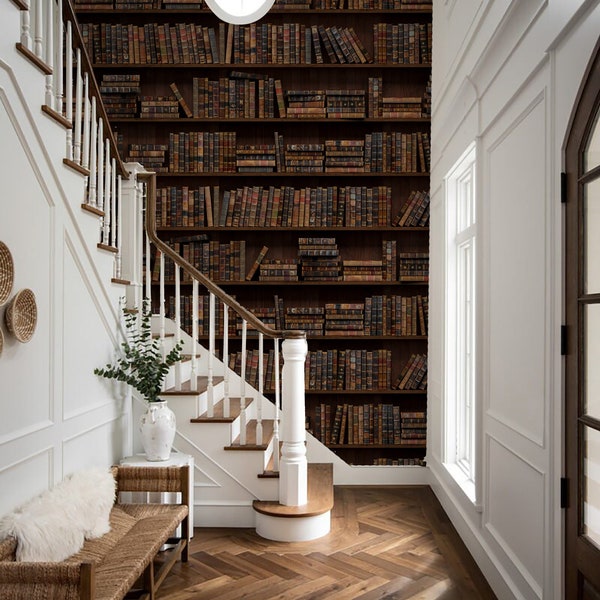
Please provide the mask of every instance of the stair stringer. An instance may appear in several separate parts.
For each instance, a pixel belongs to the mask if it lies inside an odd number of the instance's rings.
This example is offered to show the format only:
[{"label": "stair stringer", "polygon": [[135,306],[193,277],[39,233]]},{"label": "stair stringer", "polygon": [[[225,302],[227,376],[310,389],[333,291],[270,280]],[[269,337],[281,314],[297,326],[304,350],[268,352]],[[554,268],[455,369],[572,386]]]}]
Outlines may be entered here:
[{"label": "stair stringer", "polygon": [[179,419],[187,410],[179,405],[186,401],[182,396],[170,398],[170,405],[176,406],[178,422],[175,445],[178,450],[194,456],[195,474],[195,491],[194,522],[204,526],[245,527],[255,527],[255,518],[252,502],[257,499],[276,499],[278,495],[278,479],[270,478],[259,478],[263,451],[224,451],[224,442],[230,436],[230,423],[191,423],[189,419]]}]

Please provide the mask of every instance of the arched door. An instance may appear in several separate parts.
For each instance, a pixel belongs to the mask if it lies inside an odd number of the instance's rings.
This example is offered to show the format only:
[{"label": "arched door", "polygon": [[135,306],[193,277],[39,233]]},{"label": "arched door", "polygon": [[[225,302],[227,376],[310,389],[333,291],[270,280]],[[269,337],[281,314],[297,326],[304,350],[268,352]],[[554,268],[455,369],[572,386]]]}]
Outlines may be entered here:
[{"label": "arched door", "polygon": [[565,461],[569,500],[566,514],[565,599],[600,600],[600,43],[584,80],[574,112],[566,150],[567,187],[565,280],[567,330],[565,432]]}]

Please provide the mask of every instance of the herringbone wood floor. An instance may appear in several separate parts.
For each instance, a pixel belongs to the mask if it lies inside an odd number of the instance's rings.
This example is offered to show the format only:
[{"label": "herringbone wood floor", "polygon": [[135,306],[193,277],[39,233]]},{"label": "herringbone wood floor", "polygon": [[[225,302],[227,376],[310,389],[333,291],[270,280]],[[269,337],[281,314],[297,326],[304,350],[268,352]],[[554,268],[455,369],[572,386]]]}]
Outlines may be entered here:
[{"label": "herringbone wood floor", "polygon": [[491,600],[495,597],[429,487],[336,487],[331,533],[326,537],[310,542],[288,544],[264,540],[248,529],[196,529],[188,563],[176,565],[161,587],[157,597],[163,600],[357,600]]}]

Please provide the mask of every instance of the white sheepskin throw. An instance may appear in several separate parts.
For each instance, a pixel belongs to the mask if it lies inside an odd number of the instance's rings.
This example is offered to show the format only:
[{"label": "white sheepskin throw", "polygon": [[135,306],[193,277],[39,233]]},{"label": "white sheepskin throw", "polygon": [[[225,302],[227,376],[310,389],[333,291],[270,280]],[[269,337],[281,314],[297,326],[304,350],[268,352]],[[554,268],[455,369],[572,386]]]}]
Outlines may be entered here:
[{"label": "white sheepskin throw", "polygon": [[99,537],[110,531],[109,515],[115,498],[115,481],[111,472],[100,468],[91,468],[77,472],[63,480],[52,489],[44,492],[0,519],[0,539],[10,536],[17,538],[16,560],[31,562],[59,562],[79,551],[83,545],[84,540]]}]

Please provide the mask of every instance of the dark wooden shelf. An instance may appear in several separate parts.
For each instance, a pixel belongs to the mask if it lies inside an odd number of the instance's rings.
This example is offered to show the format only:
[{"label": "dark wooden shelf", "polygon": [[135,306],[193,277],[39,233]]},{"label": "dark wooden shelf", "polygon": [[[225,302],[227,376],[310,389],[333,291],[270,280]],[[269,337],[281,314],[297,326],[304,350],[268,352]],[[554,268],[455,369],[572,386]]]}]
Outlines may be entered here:
[{"label": "dark wooden shelf", "polygon": [[[321,342],[328,341],[338,342],[343,341],[361,342],[368,341],[413,341],[428,340],[427,336],[412,336],[370,335],[352,336],[330,336],[317,335],[313,336],[308,336],[308,340]],[[227,338],[231,341],[241,341],[241,336],[231,335]],[[248,340],[257,340],[259,337],[248,332],[247,337]],[[392,392],[397,393],[401,390],[378,390],[378,393],[385,393]],[[200,335],[197,340],[208,340],[210,336],[204,335]],[[330,390],[325,393],[346,393],[346,391],[334,390]],[[222,333],[216,336],[217,341],[222,337]],[[316,393],[323,393],[321,390]],[[375,390],[369,390],[370,393]]]},{"label": "dark wooden shelf", "polygon": [[239,232],[254,233],[263,236],[265,232],[287,234],[291,232],[297,232],[303,234],[309,231],[315,231],[322,232],[326,231],[335,232],[335,235],[347,233],[366,232],[364,233],[381,232],[390,232],[397,233],[401,232],[412,233],[416,232],[421,233],[429,233],[429,227],[396,227],[388,226],[366,227],[328,227],[324,226],[302,227],[263,227],[259,226],[251,227],[157,227],[158,233],[183,233],[188,234],[209,233],[213,232],[222,233],[235,233]]},{"label": "dark wooden shelf", "polygon": [[[337,9],[333,10],[321,9],[313,9],[287,10],[273,9],[262,19],[266,21],[272,16],[299,15],[305,16],[314,14],[319,15],[358,15],[371,16],[375,18],[382,16],[395,16],[432,15],[432,9],[401,9],[397,10],[361,9]],[[218,19],[212,11],[205,9],[149,9],[145,10],[137,9],[119,9],[118,14],[113,8],[109,9],[76,9],[77,14],[88,16],[89,15],[97,15],[103,18],[108,16],[123,15],[156,16],[161,15],[191,15],[195,16],[204,15]]]},{"label": "dark wooden shelf", "polygon": [[326,445],[330,449],[342,450],[347,449],[400,449],[415,448],[419,449],[426,448],[426,443],[421,444],[390,444],[392,445],[384,444],[353,444],[331,445]]},{"label": "dark wooden shelf", "polygon": [[247,68],[253,71],[260,70],[289,70],[308,69],[312,70],[335,69],[365,69],[369,71],[380,69],[431,69],[431,64],[427,63],[412,64],[406,63],[303,63],[294,64],[288,63],[283,64],[279,63],[209,63],[205,64],[197,63],[142,63],[138,64],[122,63],[93,63],[93,69],[132,69],[138,71],[146,69],[185,69],[214,70]]},{"label": "dark wooden shelf", "polygon": [[333,178],[337,179],[356,178],[386,178],[425,177],[429,178],[430,173],[415,172],[407,173],[385,172],[370,172],[348,173],[331,172],[333,173],[319,172],[302,173],[296,172],[267,172],[263,173],[257,172],[242,173],[234,172],[222,172],[182,173],[160,172],[156,174],[158,178],[181,178],[185,177],[204,178],[244,178],[248,179],[265,178],[308,178],[312,179],[317,178]]},{"label": "dark wooden shelf", "polygon": [[336,124],[341,123],[346,125],[350,124],[369,123],[422,123],[429,124],[431,119],[427,117],[415,118],[398,118],[394,119],[380,118],[317,118],[292,118],[288,117],[282,118],[186,118],[188,117],[152,119],[135,117],[137,118],[116,118],[110,119],[110,124],[142,124],[146,125],[150,123],[154,125],[159,124],[188,124],[193,125],[210,123],[241,124],[251,124],[253,125],[267,123],[282,124],[295,124],[318,123]]},{"label": "dark wooden shelf", "polygon": [[351,395],[407,395],[426,395],[428,390],[311,390],[305,389],[305,395],[342,395],[346,396]]},{"label": "dark wooden shelf", "polygon": [[[388,281],[302,281],[304,280],[296,281],[247,281],[215,281],[215,283],[221,287],[242,286],[300,286],[335,287],[356,286],[366,286],[370,287],[391,286],[397,287],[402,286],[419,286],[428,285],[428,282],[410,282]],[[191,286],[191,282],[182,282],[180,286]],[[171,286],[175,285],[175,281],[169,281],[164,284]],[[152,286],[158,286],[159,282],[152,281]]]}]

